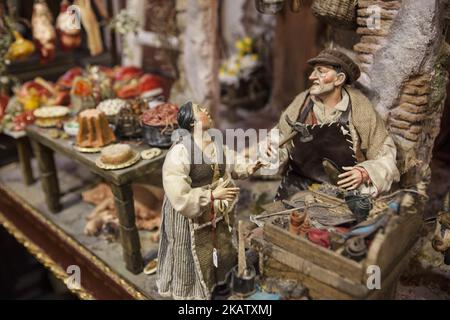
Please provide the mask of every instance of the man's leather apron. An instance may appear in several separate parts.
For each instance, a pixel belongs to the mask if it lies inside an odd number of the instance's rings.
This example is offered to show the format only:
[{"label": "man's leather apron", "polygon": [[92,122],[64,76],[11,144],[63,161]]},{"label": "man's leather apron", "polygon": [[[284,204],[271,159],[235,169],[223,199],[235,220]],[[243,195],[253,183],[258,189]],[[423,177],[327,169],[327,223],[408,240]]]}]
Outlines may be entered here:
[{"label": "man's leather apron", "polygon": [[312,141],[305,141],[304,137],[300,132],[290,141],[292,148],[289,155],[288,168],[282,180],[276,196],[276,200],[287,199],[294,194],[300,191],[305,190],[311,185],[315,183],[331,183],[323,167],[322,163],[324,159],[330,159],[341,171],[343,166],[354,166],[356,163],[356,157],[353,148],[353,142],[349,127],[349,115],[352,107],[350,102],[346,111],[342,113],[340,119],[336,122],[317,124],[305,124],[307,117],[313,110],[314,103],[310,98],[304,101],[309,101],[300,113],[297,121],[305,126],[309,133],[312,137]]},{"label": "man's leather apron", "polygon": [[[191,242],[194,260],[198,272],[200,272],[203,279],[203,284],[210,293],[213,289],[215,285],[223,283],[226,279],[227,273],[237,264],[237,252],[232,243],[232,235],[223,216],[217,215],[213,218],[211,210],[206,210],[200,217],[189,221],[191,236]],[[191,146],[185,145],[192,152],[191,156],[190,175],[192,188],[207,186],[225,175],[226,163],[216,165],[216,169],[213,165],[202,162],[201,164],[194,164],[194,152],[202,152],[191,138]],[[217,251],[218,267],[214,266],[213,257],[213,253],[214,247]],[[214,173],[214,169],[218,170],[218,178]],[[233,217],[230,217],[230,221],[234,221]],[[224,161],[225,163],[225,156],[223,156]]]}]

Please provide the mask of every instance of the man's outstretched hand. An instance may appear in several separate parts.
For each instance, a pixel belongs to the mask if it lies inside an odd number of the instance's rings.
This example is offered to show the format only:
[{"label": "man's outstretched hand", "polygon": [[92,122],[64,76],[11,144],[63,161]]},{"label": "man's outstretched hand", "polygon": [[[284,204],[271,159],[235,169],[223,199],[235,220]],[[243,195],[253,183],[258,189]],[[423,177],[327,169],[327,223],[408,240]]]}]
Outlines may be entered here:
[{"label": "man's outstretched hand", "polygon": [[249,165],[247,169],[249,175],[252,175],[258,170],[265,165],[259,160],[254,164],[250,165]]}]

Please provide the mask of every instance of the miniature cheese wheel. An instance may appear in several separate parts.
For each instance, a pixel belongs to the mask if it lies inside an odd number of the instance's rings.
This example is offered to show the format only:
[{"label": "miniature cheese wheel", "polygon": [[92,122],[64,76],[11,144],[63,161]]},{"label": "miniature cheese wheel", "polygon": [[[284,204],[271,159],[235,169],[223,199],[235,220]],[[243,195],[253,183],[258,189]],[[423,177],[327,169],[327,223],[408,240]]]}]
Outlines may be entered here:
[{"label": "miniature cheese wheel", "polygon": [[131,148],[129,145],[125,144],[116,144],[104,148],[101,152],[101,161],[105,164],[109,164],[114,165],[121,164],[129,160],[133,157],[133,153]]}]

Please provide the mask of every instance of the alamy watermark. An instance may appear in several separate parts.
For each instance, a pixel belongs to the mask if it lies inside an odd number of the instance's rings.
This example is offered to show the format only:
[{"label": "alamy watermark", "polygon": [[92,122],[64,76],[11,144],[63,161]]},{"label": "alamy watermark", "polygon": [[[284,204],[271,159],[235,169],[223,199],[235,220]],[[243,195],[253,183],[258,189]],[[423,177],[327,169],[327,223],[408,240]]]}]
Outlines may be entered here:
[{"label": "alamy watermark", "polygon": [[377,5],[372,5],[368,7],[367,6],[366,12],[369,16],[366,19],[366,24],[368,29],[371,30],[380,30],[381,28],[381,7]]},{"label": "alamy watermark", "polygon": [[[262,175],[272,175],[277,173],[280,165],[279,151],[280,149],[280,133],[278,129],[266,130],[268,129],[250,129],[246,130],[240,129],[225,129],[225,135],[222,131],[212,128],[205,131],[197,132],[193,132],[183,129],[178,129],[173,132],[171,138],[173,143],[182,143],[188,151],[189,159],[188,164],[221,164],[245,166],[253,164],[259,161],[264,165],[259,172]],[[212,142],[204,148],[200,148],[205,140]],[[209,157],[210,154],[214,154],[214,158]],[[174,161],[184,161],[178,158]]]},{"label": "alamy watermark", "polygon": [[81,12],[79,6],[75,5],[70,5],[67,9],[67,14],[63,16],[62,21],[61,19],[62,29],[67,30],[81,30]]},{"label": "alamy watermark", "polygon": [[70,276],[66,278],[64,282],[68,288],[68,289],[73,290],[80,290],[81,288],[81,270],[79,266],[77,265],[69,265],[66,270],[66,273]]},{"label": "alamy watermark", "polygon": [[379,266],[377,265],[369,265],[366,270],[366,274],[368,274],[369,275],[366,282],[366,285],[369,290],[380,290],[381,288],[381,270]]}]

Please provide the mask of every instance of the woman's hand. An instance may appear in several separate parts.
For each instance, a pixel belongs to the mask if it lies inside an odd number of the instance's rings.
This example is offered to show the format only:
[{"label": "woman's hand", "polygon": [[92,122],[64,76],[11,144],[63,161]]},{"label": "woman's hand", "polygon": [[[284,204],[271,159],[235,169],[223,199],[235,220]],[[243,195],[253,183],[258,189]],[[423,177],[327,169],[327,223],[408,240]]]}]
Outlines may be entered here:
[{"label": "woman's hand", "polygon": [[240,189],[237,187],[224,187],[220,185],[217,188],[212,191],[212,195],[215,200],[224,200],[233,201],[236,197],[238,194]]},{"label": "woman's hand", "polygon": [[347,190],[353,190],[357,188],[364,182],[368,179],[368,175],[366,170],[363,168],[348,167],[344,167],[342,168],[348,172],[343,173],[338,176],[340,179],[338,182],[338,186]]}]

